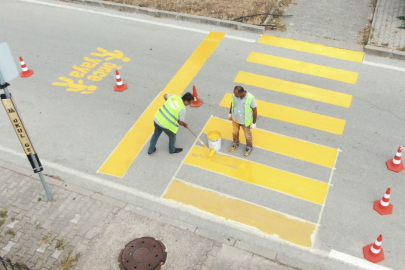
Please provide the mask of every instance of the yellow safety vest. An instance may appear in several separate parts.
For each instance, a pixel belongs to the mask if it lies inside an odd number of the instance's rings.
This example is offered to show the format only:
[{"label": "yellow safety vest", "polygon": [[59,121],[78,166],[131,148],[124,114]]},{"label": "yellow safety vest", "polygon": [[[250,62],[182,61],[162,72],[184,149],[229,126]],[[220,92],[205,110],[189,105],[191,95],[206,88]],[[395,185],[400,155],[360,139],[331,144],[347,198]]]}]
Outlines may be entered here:
[{"label": "yellow safety vest", "polygon": [[[247,95],[247,100],[245,104],[245,121],[244,125],[247,127],[251,125],[253,122],[253,111],[251,107],[250,106],[254,96],[248,92]],[[235,95],[233,95],[232,104],[232,119],[234,115],[235,99]]]},{"label": "yellow safety vest", "polygon": [[178,125],[179,118],[179,114],[182,109],[186,109],[182,99],[178,96],[176,95],[172,95],[174,96],[170,96],[162,106],[157,112],[155,115],[155,117],[163,127],[168,129],[174,133],[176,134],[178,130],[179,124]]}]

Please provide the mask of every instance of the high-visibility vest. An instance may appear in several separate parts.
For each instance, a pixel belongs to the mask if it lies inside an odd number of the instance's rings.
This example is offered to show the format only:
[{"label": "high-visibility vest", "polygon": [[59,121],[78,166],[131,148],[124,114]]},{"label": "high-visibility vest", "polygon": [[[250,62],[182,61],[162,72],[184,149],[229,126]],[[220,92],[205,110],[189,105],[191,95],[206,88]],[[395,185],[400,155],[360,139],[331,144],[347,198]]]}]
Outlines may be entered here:
[{"label": "high-visibility vest", "polygon": [[[251,107],[250,106],[254,96],[248,92],[247,95],[247,99],[245,105],[245,120],[244,124],[246,127],[250,126],[253,122],[253,111]],[[234,115],[235,99],[235,95],[233,95],[232,106],[232,119]]]},{"label": "high-visibility vest", "polygon": [[170,96],[162,106],[157,112],[155,115],[155,117],[161,125],[176,134],[178,130],[179,124],[178,125],[179,118],[179,114],[182,109],[186,109],[182,99],[178,96],[176,95],[172,95],[174,96]]}]

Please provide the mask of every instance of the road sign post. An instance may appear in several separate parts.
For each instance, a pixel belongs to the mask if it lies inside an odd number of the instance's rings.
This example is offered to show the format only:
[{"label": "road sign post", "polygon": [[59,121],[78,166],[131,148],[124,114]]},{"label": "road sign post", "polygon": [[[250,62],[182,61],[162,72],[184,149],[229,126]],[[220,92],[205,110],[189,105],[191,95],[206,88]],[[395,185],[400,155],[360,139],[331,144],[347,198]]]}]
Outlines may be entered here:
[{"label": "road sign post", "polygon": [[3,73],[8,75],[5,77],[9,80],[11,80],[18,76],[18,71],[13,60],[7,44],[2,42],[0,45],[0,89],[4,90],[4,94],[1,94],[0,97],[7,114],[16,133],[19,139],[21,144],[34,172],[38,174],[44,188],[49,201],[53,200],[46,183],[42,173],[43,169],[42,165],[36,152],[27,133],[23,123],[13,99],[7,88],[10,85],[3,78]]}]

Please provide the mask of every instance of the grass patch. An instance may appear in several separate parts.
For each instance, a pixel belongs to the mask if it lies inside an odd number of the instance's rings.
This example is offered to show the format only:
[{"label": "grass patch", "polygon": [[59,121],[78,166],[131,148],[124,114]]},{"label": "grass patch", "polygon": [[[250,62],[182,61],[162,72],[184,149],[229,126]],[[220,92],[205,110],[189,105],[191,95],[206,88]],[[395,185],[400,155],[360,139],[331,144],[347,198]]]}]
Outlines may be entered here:
[{"label": "grass patch", "polygon": [[8,214],[7,208],[3,208],[5,209],[0,210],[0,218],[6,218],[7,216],[7,212]]},{"label": "grass patch", "polygon": [[6,235],[10,235],[11,237],[15,237],[16,233],[13,229],[9,229],[6,231],[5,232]]},{"label": "grass patch", "polygon": [[72,251],[69,251],[68,255],[62,260],[60,264],[56,270],[67,270],[74,269],[72,268],[76,265],[80,258],[81,254],[79,253],[74,256],[72,255]]},{"label": "grass patch", "polygon": [[4,224],[5,223],[5,219],[0,219],[0,226],[1,228]]},{"label": "grass patch", "polygon": [[[278,0],[253,0],[255,1],[247,0],[230,1],[220,0],[185,0],[181,1],[159,0],[106,0],[108,1],[117,3],[126,4],[142,7],[168,11],[208,17],[227,20],[233,20],[236,18],[258,14],[266,13],[270,13],[277,1]],[[251,24],[262,24],[268,15],[262,15],[253,17],[245,18],[243,22]],[[282,0],[286,2],[291,0]]]},{"label": "grass patch", "polygon": [[370,22],[367,26],[363,28],[363,30],[359,33],[360,39],[358,42],[358,43],[363,45],[367,45],[370,35],[372,27]]},{"label": "grass patch", "polygon": [[60,239],[62,240],[57,240],[55,247],[57,250],[63,250],[65,245],[66,244],[65,239]]},{"label": "grass patch", "polygon": [[43,235],[39,241],[39,245],[44,245],[49,244],[49,240],[50,240],[52,236],[52,232],[48,232],[47,234]]},{"label": "grass patch", "polygon": [[45,176],[58,180],[63,182],[63,179],[60,177],[55,175],[45,174],[44,173]]}]

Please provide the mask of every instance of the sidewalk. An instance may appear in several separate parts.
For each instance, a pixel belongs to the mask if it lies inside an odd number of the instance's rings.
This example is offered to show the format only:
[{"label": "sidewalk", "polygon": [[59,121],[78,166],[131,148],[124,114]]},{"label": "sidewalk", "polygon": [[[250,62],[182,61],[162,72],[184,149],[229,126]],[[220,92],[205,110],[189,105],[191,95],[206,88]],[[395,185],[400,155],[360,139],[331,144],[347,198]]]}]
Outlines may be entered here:
[{"label": "sidewalk", "polygon": [[[232,238],[225,238],[166,216],[146,211],[140,208],[73,185],[69,185],[60,180],[45,177],[54,198],[53,202],[48,201],[38,176],[31,171],[5,162],[0,161],[0,241],[0,256],[11,259],[15,263],[24,264],[33,270],[76,269],[118,270],[118,255],[127,243],[137,238],[148,236],[161,240],[168,250],[168,257],[163,269],[183,270],[236,269],[264,269],[279,270],[302,269],[308,270],[317,269],[340,269],[313,266],[275,252],[258,248]],[[66,266],[79,259],[76,267],[57,268],[62,264]],[[341,263],[337,263],[346,269],[351,268]]]},{"label": "sidewalk", "polygon": [[388,57],[405,60],[405,29],[401,29],[398,27],[404,26],[405,21],[397,18],[405,15],[405,2],[401,0],[378,0],[373,19],[372,26],[368,43],[364,50],[368,53]]}]

